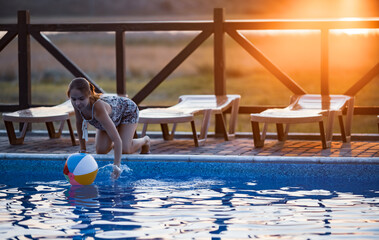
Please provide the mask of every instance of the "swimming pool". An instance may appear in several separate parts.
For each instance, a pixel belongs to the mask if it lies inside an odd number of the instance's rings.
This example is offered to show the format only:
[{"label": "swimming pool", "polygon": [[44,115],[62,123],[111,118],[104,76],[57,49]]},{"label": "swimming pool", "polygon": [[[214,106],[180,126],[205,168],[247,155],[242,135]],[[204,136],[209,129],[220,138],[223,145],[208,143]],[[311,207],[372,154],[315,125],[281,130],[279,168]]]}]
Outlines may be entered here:
[{"label": "swimming pool", "polygon": [[163,161],[135,161],[123,162],[122,166],[124,170],[120,179],[114,182],[108,178],[112,169],[109,161],[98,161],[100,169],[94,184],[83,187],[73,187],[68,184],[62,173],[64,160],[0,160],[0,239],[74,238],[115,239],[247,239],[255,238],[266,239],[336,239],[340,238],[367,239],[377,239],[379,235],[379,213],[378,209],[379,177],[379,164],[311,164],[265,163],[191,162]]}]

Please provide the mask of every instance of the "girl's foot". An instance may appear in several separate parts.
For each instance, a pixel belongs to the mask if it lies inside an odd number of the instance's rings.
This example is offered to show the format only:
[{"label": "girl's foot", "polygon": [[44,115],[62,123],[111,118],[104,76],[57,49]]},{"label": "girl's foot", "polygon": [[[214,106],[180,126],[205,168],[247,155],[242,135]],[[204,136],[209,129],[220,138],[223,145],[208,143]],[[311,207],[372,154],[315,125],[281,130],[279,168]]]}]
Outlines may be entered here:
[{"label": "girl's foot", "polygon": [[140,153],[143,154],[149,154],[150,152],[150,137],[146,136],[144,138],[146,139],[146,143],[142,146],[141,151]]}]

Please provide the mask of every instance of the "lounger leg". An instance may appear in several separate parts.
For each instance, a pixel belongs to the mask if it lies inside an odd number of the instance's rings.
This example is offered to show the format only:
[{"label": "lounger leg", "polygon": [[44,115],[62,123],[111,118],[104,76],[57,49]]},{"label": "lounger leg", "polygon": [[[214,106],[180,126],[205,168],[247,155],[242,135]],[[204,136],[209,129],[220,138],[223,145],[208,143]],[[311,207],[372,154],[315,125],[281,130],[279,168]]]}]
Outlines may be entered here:
[{"label": "lounger leg", "polygon": [[285,138],[287,139],[290,127],[290,124],[286,124],[285,130],[284,135],[285,133]]},{"label": "lounger leg", "polygon": [[209,109],[204,111],[203,119],[201,128],[200,135],[199,139],[205,141],[207,137],[208,131],[210,124],[212,110]]},{"label": "lounger leg", "polygon": [[328,120],[327,118],[328,124],[327,122],[326,137],[327,142],[331,142],[333,137],[333,130],[335,114],[336,112],[334,111],[330,111],[328,115]]},{"label": "lounger leg", "polygon": [[64,126],[65,121],[61,121],[60,126],[58,132],[60,136],[61,136]]},{"label": "lounger leg", "polygon": [[23,126],[22,133],[21,131],[20,137],[16,137],[15,131],[14,128],[13,123],[9,121],[4,121],[7,132],[8,138],[11,145],[19,145],[23,144],[24,139],[26,132],[27,126],[28,128],[28,123],[24,123]]},{"label": "lounger leg", "polygon": [[218,137],[219,137],[221,133],[223,137],[224,135],[225,137],[225,123],[224,118],[222,113],[218,113],[216,114],[215,115],[215,136]]},{"label": "lounger leg", "polygon": [[328,148],[328,145],[326,139],[324,127],[323,121],[320,121],[319,123],[320,135],[322,144],[322,148],[324,149]]},{"label": "lounger leg", "polygon": [[191,127],[193,135],[195,147],[199,147],[199,140],[198,138],[196,129],[194,121],[191,121]]},{"label": "lounger leg", "polygon": [[67,121],[67,123],[69,131],[72,144],[72,146],[76,146],[77,145],[74,133],[72,127],[70,119],[65,120]]},{"label": "lounger leg", "polygon": [[[57,131],[59,132],[55,132],[55,128],[54,127],[53,122],[46,122],[45,125],[46,123],[47,130],[50,138],[59,138],[61,135],[61,131],[62,127]],[[61,122],[61,126],[62,126],[62,122],[64,125],[64,121]]]},{"label": "lounger leg", "polygon": [[253,136],[254,142],[254,146],[257,148],[263,147],[264,145],[264,140],[261,140],[259,127],[259,123],[257,122],[251,121]]},{"label": "lounger leg", "polygon": [[344,127],[342,112],[341,115],[338,116],[340,128],[342,141],[344,142],[348,142],[347,141],[345,130],[345,125]]},{"label": "lounger leg", "polygon": [[162,135],[164,140],[172,140],[173,138],[173,134],[171,134],[169,133],[168,124],[159,124],[161,125]]},{"label": "lounger leg", "polygon": [[347,108],[346,121],[345,131],[346,137],[346,142],[350,142],[351,140],[351,132],[352,122],[354,110],[354,98],[353,98],[349,100]]},{"label": "lounger leg", "polygon": [[221,119],[221,123],[223,124],[221,124],[222,130],[224,137],[225,141],[228,141],[229,139],[229,138],[226,126],[225,119],[222,113],[220,114],[215,115],[217,116],[217,115],[221,116],[218,118]]},{"label": "lounger leg", "polygon": [[264,123],[261,136],[261,141],[265,141],[266,135],[268,128],[268,123]]},{"label": "lounger leg", "polygon": [[147,123],[144,123],[143,128],[141,133],[141,137],[144,137],[146,134],[147,129],[148,125]]},{"label": "lounger leg", "polygon": [[172,129],[170,134],[172,137],[173,140],[174,136],[176,129],[177,123],[173,123]]},{"label": "lounger leg", "polygon": [[233,101],[231,112],[229,126],[229,135],[232,136],[235,134],[235,130],[237,123],[239,107],[240,98],[238,98]]},{"label": "lounger leg", "polygon": [[159,124],[161,125],[162,135],[163,139],[166,140],[172,140],[169,138],[170,134],[169,136],[168,124]]},{"label": "lounger leg", "polygon": [[285,137],[283,125],[282,123],[277,123],[276,125],[277,131],[278,141],[284,141],[286,140]]}]

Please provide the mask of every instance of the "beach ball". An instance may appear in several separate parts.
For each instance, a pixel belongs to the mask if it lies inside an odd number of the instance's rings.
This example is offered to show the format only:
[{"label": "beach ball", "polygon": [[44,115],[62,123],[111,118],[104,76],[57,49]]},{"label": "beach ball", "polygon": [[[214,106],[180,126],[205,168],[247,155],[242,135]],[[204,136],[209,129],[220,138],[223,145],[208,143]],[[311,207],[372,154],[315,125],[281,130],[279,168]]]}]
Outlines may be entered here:
[{"label": "beach ball", "polygon": [[98,170],[98,166],[95,160],[92,155],[84,153],[76,153],[70,155],[67,159],[63,171],[64,175],[71,185],[88,185],[92,184],[96,177]]}]

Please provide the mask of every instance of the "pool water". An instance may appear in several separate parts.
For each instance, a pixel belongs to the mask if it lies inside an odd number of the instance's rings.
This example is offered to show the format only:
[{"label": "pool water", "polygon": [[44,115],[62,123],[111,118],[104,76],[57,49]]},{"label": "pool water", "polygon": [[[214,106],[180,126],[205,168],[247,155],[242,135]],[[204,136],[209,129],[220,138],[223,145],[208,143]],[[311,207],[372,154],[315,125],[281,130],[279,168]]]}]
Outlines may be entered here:
[{"label": "pool water", "polygon": [[161,162],[147,161],[123,162],[123,172],[119,180],[113,181],[109,178],[112,168],[109,161],[99,161],[99,172],[95,181],[91,186],[73,187],[66,181],[62,173],[64,161],[20,160],[0,160],[0,239],[44,239],[48,238],[91,239],[340,239],[379,239],[379,210],[378,206],[379,180],[379,165],[360,164],[306,164],[250,163],[184,162]]}]

